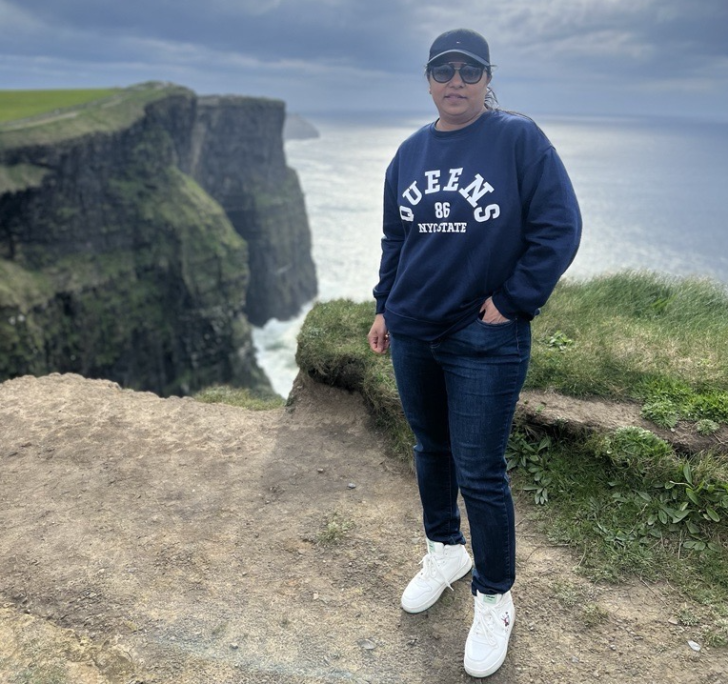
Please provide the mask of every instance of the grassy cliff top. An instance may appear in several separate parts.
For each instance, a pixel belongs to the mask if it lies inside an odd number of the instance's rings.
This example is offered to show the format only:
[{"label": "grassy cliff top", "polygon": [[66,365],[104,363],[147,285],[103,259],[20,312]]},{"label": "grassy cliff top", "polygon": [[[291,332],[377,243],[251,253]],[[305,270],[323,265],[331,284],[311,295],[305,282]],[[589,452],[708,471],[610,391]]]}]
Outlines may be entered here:
[{"label": "grassy cliff top", "polygon": [[123,89],[89,90],[0,91],[0,151],[22,146],[57,143],[92,133],[117,131],[126,128],[143,116],[145,105],[169,96],[183,94],[193,98],[193,92],[178,85],[156,82],[150,82]]},{"label": "grassy cliff top", "polygon": [[44,90],[0,90],[0,124],[7,122],[50,114],[62,109],[74,108],[92,101],[109,97],[119,92],[119,88],[105,89],[66,89]]}]

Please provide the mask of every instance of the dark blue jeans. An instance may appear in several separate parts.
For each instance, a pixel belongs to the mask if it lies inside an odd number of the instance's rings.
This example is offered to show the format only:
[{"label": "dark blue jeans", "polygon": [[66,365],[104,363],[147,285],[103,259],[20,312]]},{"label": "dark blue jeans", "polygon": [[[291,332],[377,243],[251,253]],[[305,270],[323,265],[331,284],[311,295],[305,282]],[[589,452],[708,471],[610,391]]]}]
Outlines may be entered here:
[{"label": "dark blue jeans", "polygon": [[390,332],[390,347],[398,389],[406,418],[416,438],[414,456],[426,535],[431,540],[448,544],[465,543],[460,527],[460,513],[457,500],[458,489],[462,495],[468,516],[474,562],[472,588],[488,594],[503,593],[510,589],[515,579],[515,532],[513,503],[506,468],[505,453],[517,401],[528,367],[531,343],[530,322],[518,319],[502,324],[489,324],[476,319],[464,329],[431,343]]}]

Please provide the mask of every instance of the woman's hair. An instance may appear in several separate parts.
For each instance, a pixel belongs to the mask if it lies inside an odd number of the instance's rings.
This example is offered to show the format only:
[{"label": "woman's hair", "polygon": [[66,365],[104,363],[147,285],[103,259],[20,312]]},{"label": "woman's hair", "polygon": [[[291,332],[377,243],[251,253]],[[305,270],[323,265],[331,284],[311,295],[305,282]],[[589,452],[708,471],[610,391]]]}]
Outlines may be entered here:
[{"label": "woman's hair", "polygon": [[499,103],[496,95],[492,88],[489,85],[486,92],[485,101],[485,105],[489,110],[494,110],[499,108]]}]

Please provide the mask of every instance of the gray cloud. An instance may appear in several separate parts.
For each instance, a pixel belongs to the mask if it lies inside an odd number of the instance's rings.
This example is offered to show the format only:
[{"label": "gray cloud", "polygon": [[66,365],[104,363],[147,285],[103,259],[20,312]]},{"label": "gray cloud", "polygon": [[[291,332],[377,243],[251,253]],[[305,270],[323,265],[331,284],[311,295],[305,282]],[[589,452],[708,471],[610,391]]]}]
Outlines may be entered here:
[{"label": "gray cloud", "polygon": [[358,108],[415,109],[428,105],[421,73],[429,45],[438,32],[461,25],[481,30],[491,44],[493,59],[499,66],[496,83],[520,107],[566,106],[578,110],[665,110],[677,88],[690,93],[697,107],[722,113],[728,88],[728,7],[724,0],[556,0],[542,3],[514,0],[494,6],[475,5],[471,0],[451,0],[446,6],[437,0],[128,0],[122,3],[95,0],[0,0],[0,87],[37,87],[124,84],[155,78],[183,83],[201,92],[239,92],[285,98],[296,109]]}]

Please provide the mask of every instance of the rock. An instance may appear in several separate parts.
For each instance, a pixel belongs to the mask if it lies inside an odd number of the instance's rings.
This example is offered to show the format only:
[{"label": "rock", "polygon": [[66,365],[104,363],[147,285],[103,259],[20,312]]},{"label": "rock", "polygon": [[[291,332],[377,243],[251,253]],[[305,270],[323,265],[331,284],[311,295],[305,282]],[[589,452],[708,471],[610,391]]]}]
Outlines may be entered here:
[{"label": "rock", "polygon": [[283,134],[284,140],[303,139],[312,139],[319,138],[320,134],[313,124],[312,124],[303,117],[297,114],[292,113],[288,113],[285,119]]},{"label": "rock", "polygon": [[311,253],[311,241],[303,196],[296,173],[286,166],[282,137],[285,109],[282,102],[251,97],[207,97],[199,99],[191,146],[193,152],[189,160],[189,174],[222,206],[236,231],[248,244],[250,277],[246,316],[251,323],[260,326],[273,317],[284,320],[297,314],[303,304],[314,298],[317,293],[316,275]]}]

